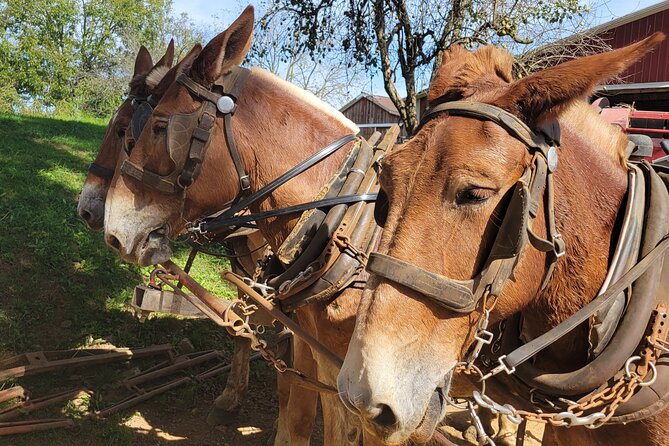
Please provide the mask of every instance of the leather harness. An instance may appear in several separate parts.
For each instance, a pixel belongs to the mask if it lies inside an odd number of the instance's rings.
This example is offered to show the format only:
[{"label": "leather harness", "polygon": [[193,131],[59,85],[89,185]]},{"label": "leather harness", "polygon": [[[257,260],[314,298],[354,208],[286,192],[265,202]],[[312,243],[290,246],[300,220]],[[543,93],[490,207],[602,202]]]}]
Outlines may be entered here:
[{"label": "leather harness", "polygon": [[[557,259],[564,255],[564,242],[555,229],[553,198],[553,173],[557,166],[559,137],[534,132],[515,116],[497,107],[487,104],[462,101],[440,103],[425,115],[421,125],[443,113],[493,121],[524,144],[533,156],[532,161],[516,184],[513,195],[494,244],[481,272],[471,280],[456,280],[444,277],[387,255],[375,252],[370,255],[367,270],[391,281],[412,289],[430,298],[439,305],[454,312],[467,313],[473,311],[484,296],[491,297],[499,296],[507,280],[511,275],[519,257],[528,241],[537,249],[549,255],[542,288],[546,286],[553,272]],[[547,227],[547,240],[532,231],[532,224],[537,215],[542,194],[544,199]]]},{"label": "leather harness", "polygon": [[[156,104],[152,96],[144,97],[133,95],[129,95],[124,102],[131,101],[131,104],[134,110],[131,125],[133,137],[138,138],[136,135],[136,127],[139,127],[139,133],[150,116]],[[99,178],[110,181],[113,177],[115,173],[115,169],[106,167],[94,161],[89,166],[88,171]],[[148,115],[141,111],[146,109],[145,104],[148,105],[149,111]],[[126,153],[130,154],[128,148],[124,147]],[[137,123],[142,122],[141,127]],[[144,115],[147,118],[143,119]]]},{"label": "leather harness", "polygon": [[[121,165],[121,172],[137,180],[154,189],[164,193],[175,193],[183,191],[190,187],[198,176],[209,145],[212,130],[218,113],[223,114],[226,143],[239,178],[240,194],[246,194],[250,189],[250,181],[243,164],[232,133],[231,117],[234,113],[236,101],[249,74],[249,70],[241,67],[234,67],[228,74],[224,75],[218,85],[224,90],[221,95],[202,86],[183,73],[179,75],[176,81],[186,87],[193,96],[202,101],[200,109],[194,113],[184,114],[176,113],[171,115],[167,124],[167,143],[169,155],[176,168],[167,175],[161,175],[139,166],[128,159]],[[153,107],[146,105],[143,122],[133,125],[133,137],[138,138],[146,122],[153,111]],[[135,126],[139,131],[135,135]]]},{"label": "leather harness", "polygon": [[[504,323],[505,330],[502,334],[505,354],[491,355],[498,363],[487,376],[493,376],[502,371],[516,376],[531,400],[532,388],[551,396],[566,397],[595,393],[601,385],[624,371],[626,362],[638,347],[658,302],[655,298],[663,257],[669,248],[669,194],[669,175],[665,179],[666,185],[646,162],[638,167],[630,166],[652,186],[653,193],[646,207],[654,212],[647,212],[644,242],[639,261],[609,285],[607,290],[569,318],[546,333],[520,346],[517,315]],[[499,296],[527,242],[549,255],[542,290],[547,284],[557,261],[564,253],[564,243],[555,230],[552,174],[557,166],[557,153],[554,144],[559,142],[543,133],[534,133],[517,117],[492,105],[462,101],[441,103],[427,113],[421,125],[438,114],[447,113],[495,122],[524,144],[533,156],[532,164],[526,169],[516,185],[494,245],[481,272],[472,280],[455,280],[431,272],[390,256],[375,252],[370,255],[367,270],[390,281],[414,290],[450,311],[465,313],[474,311],[482,298],[493,298]],[[530,364],[528,360],[609,305],[634,283],[635,294],[621,320],[618,330],[600,355],[580,370],[561,374],[547,373]],[[622,405],[609,422],[629,422],[653,415],[669,406],[669,364],[666,371],[662,366],[669,356],[662,353],[662,361],[657,358],[657,374],[664,372],[649,389],[637,392],[631,400]],[[542,192],[544,198],[548,239],[541,239],[532,230]]]},{"label": "leather harness", "polygon": [[[204,243],[219,243],[229,234],[241,227],[254,227],[256,221],[285,215],[309,214],[311,218],[300,220],[286,242],[279,250],[284,261],[286,252],[292,251],[293,259],[279,266],[280,271],[270,282],[274,286],[284,285],[276,295],[283,304],[284,311],[291,311],[309,302],[330,299],[362,272],[367,253],[373,249],[380,231],[373,219],[373,204],[377,197],[378,186],[373,165],[394,142],[397,133],[391,131],[382,149],[369,147],[365,142],[353,135],[347,135],[323,148],[255,192],[250,191],[251,184],[232,134],[232,119],[241,90],[250,71],[236,66],[212,87],[222,89],[222,94],[212,91],[182,73],[176,80],[203,103],[196,113],[170,115],[166,128],[168,153],[175,167],[168,175],[160,175],[136,164],[127,158],[121,166],[122,173],[158,191],[171,194],[185,191],[197,178],[209,144],[213,127],[218,114],[223,115],[226,144],[239,177],[240,192],[225,208],[214,215],[187,224],[193,248],[199,251]],[[310,202],[256,213],[248,213],[249,208],[289,181],[354,142],[355,143],[340,169],[322,195]],[[154,104],[144,103],[132,124],[133,138],[137,140],[153,111]],[[319,222],[313,217],[323,215]],[[300,286],[285,286],[289,282]],[[316,274],[305,274],[316,269]]]}]

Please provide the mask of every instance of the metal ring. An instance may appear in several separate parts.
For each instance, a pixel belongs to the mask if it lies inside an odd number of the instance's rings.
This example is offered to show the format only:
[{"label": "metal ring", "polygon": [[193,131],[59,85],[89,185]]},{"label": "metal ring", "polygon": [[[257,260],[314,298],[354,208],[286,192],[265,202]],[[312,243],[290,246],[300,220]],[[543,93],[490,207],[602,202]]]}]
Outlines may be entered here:
[{"label": "metal ring", "polygon": [[655,364],[649,361],[649,365],[652,371],[653,375],[651,380],[638,383],[639,388],[640,387],[646,387],[650,386],[656,381],[657,377],[657,370]]},{"label": "metal ring", "polygon": [[485,394],[486,388],[486,381],[482,372],[475,364],[463,361],[459,361],[453,366],[453,370],[459,366],[463,366],[467,368],[475,371],[479,376],[479,383],[481,383],[481,394]]},{"label": "metal ring", "polygon": [[625,363],[625,373],[627,378],[630,379],[632,378],[630,367],[632,363],[641,359],[641,357],[639,356],[631,356]]}]

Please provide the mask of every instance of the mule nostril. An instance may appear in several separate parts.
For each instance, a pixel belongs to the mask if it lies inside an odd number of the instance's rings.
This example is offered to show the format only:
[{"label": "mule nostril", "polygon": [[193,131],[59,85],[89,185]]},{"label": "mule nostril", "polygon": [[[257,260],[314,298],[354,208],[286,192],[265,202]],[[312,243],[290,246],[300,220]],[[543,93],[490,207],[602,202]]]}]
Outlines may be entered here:
[{"label": "mule nostril", "polygon": [[118,251],[120,251],[121,247],[121,243],[120,242],[115,236],[111,235],[108,238],[108,244],[113,248]]},{"label": "mule nostril", "polygon": [[387,428],[391,427],[397,424],[397,419],[392,409],[388,405],[384,404],[380,404],[376,409],[381,411],[374,417],[373,422],[378,425],[382,427]]},{"label": "mule nostril", "polygon": [[84,221],[88,222],[92,220],[92,215],[89,211],[85,210],[83,210],[80,212],[80,216]]}]

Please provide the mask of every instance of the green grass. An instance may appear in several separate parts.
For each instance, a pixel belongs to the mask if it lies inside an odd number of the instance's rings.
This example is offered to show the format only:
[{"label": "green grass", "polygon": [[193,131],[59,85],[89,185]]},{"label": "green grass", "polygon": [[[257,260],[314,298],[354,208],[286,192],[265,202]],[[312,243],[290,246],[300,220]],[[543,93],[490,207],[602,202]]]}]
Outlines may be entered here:
[{"label": "green grass", "polygon": [[[96,121],[77,121],[44,117],[0,115],[0,358],[29,351],[79,348],[101,338],[120,346],[138,347],[162,343],[175,343],[187,336],[198,349],[230,347],[231,341],[227,334],[207,320],[188,320],[167,316],[155,317],[141,324],[125,309],[134,286],[146,282],[150,269],[126,264],[105,246],[101,234],[90,231],[76,216],[76,203],[88,165],[95,156],[107,123]],[[229,265],[223,260],[199,256],[193,267],[193,276],[216,294],[228,297],[234,293],[220,281],[219,272]],[[128,444],[128,432],[117,429],[117,419],[96,428],[84,423],[80,435],[93,429],[96,438],[106,444]],[[29,380],[30,390],[41,390],[47,393],[62,384],[58,374]],[[11,444],[59,444],[54,438],[62,438],[58,432],[35,434],[40,442],[26,443],[18,437]],[[175,261],[183,265],[188,254],[184,246],[176,246]]]}]

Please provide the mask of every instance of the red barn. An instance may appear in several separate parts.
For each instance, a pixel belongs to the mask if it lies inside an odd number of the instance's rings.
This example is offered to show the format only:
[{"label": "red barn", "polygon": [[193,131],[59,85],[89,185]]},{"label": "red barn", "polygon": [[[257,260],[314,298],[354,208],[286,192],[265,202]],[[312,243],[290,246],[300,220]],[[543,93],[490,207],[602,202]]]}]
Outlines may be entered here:
[{"label": "red barn", "polygon": [[[623,103],[633,105],[636,109],[643,110],[669,111],[669,40],[665,40],[651,53],[647,55],[640,61],[634,64],[621,76],[622,80],[597,87],[598,95],[607,97],[612,105]],[[605,39],[608,44],[615,48],[620,48],[642,39],[658,31],[662,31],[669,36],[669,1],[663,1],[659,3],[603,24],[591,30]]]}]

